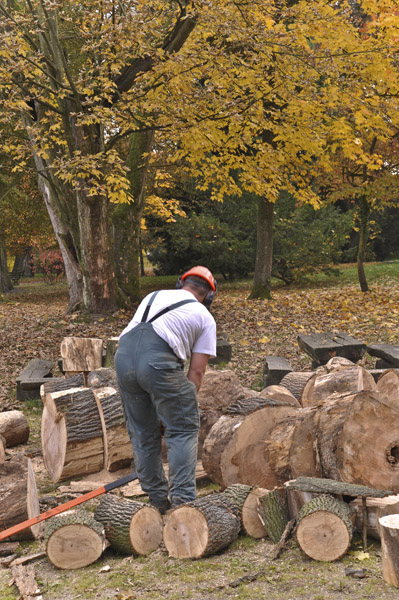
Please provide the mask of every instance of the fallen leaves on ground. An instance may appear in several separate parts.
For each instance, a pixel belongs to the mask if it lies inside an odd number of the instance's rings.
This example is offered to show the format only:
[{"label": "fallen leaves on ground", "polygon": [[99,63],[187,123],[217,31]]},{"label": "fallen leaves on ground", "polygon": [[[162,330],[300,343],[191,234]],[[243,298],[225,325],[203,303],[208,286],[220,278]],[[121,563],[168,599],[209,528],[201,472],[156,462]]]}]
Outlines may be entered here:
[{"label": "fallen leaves on ground", "polygon": [[[245,386],[261,388],[264,360],[267,355],[283,356],[290,360],[294,370],[309,370],[312,360],[297,346],[297,337],[299,333],[326,332],[344,332],[366,343],[384,342],[396,345],[398,341],[399,325],[399,279],[387,278],[375,284],[370,292],[362,293],[356,285],[337,285],[333,287],[302,289],[279,289],[274,292],[272,300],[247,300],[249,289],[241,286],[235,290],[220,290],[213,305],[212,311],[217,322],[218,332],[225,332],[233,346],[233,357],[229,367],[235,371]],[[132,316],[134,311],[120,310],[109,316],[86,317],[78,314],[66,315],[67,297],[66,285],[60,284],[46,287],[41,280],[32,280],[21,284],[0,306],[0,403],[4,405],[14,399],[17,376],[31,358],[42,358],[52,360],[56,363],[60,353],[60,341],[67,336],[107,338],[119,335]],[[367,355],[363,361],[370,367],[375,362]]]}]

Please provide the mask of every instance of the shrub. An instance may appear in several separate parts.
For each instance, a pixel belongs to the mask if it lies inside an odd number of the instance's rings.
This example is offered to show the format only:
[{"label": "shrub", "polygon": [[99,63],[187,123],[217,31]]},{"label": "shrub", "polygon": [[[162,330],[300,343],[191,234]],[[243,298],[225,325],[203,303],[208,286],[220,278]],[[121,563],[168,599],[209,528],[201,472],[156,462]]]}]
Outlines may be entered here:
[{"label": "shrub", "polygon": [[34,270],[39,270],[44,275],[46,280],[50,283],[56,283],[65,275],[65,270],[62,255],[59,249],[38,248],[34,256]]}]

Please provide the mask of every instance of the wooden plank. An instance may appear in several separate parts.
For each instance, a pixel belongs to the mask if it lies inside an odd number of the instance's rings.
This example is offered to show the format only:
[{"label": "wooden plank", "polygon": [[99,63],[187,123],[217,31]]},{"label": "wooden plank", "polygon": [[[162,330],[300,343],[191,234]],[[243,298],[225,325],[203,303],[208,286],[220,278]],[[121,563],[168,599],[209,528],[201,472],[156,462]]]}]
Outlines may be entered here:
[{"label": "wooden plank", "polygon": [[327,333],[300,334],[297,339],[299,347],[306,352],[313,359],[320,364],[325,364],[334,356],[340,356],[356,362],[362,358],[366,351],[367,345],[344,333],[339,333],[335,334],[326,332]]},{"label": "wooden plank", "polygon": [[290,363],[286,358],[278,356],[266,356],[265,359],[263,373],[263,382],[266,387],[272,385],[278,385],[281,381],[284,376],[293,371],[292,367]]}]

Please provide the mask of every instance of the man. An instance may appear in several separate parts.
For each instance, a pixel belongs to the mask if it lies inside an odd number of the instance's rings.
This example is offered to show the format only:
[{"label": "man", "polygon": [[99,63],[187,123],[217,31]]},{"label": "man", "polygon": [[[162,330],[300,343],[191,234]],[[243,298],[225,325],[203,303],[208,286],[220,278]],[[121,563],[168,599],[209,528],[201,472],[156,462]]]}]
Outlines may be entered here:
[{"label": "man", "polygon": [[[216,324],[208,309],[216,292],[216,282],[211,272],[205,267],[197,266],[183,274],[174,290],[162,290],[149,295],[140,304],[132,320],[121,334],[115,360],[119,387],[125,411],[128,432],[132,443],[135,465],[143,491],[148,494],[151,504],[164,513],[170,508],[195,499],[196,492],[195,477],[199,423],[199,412],[197,395],[210,356],[216,356]],[[169,466],[169,487],[163,469],[161,453],[161,422],[163,428]],[[187,376],[184,371],[184,362],[190,358]]]}]

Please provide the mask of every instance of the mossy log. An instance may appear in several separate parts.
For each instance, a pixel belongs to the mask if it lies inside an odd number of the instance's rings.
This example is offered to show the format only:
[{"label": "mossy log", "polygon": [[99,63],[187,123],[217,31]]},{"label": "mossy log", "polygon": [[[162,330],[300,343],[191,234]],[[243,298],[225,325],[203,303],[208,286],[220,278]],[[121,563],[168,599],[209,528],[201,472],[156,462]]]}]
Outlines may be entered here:
[{"label": "mossy log", "polygon": [[232,508],[228,506],[225,499],[217,498],[217,494],[197,499],[191,503],[185,504],[167,513],[164,527],[163,540],[169,555],[175,558],[198,558],[213,554],[226,547],[236,539],[241,529],[241,521]]},{"label": "mossy log", "polygon": [[46,543],[46,551],[49,561],[56,567],[62,569],[76,569],[88,566],[97,560],[102,554],[107,545],[105,534],[104,526],[95,520],[93,516],[87,511],[83,510],[77,510],[66,513],[57,515],[50,520],[46,522],[44,535]]},{"label": "mossy log", "polygon": [[268,399],[262,399],[268,404],[248,415],[223,415],[213,426],[204,443],[202,455],[202,461],[204,468],[211,480],[217,482],[224,488],[234,483],[241,483],[261,487],[268,489],[275,487],[278,483],[276,476],[269,466],[268,451],[264,440],[268,439],[271,430],[286,417],[295,413],[300,409]]},{"label": "mossy log", "polygon": [[301,403],[301,396],[304,388],[308,380],[314,375],[313,371],[300,372],[296,372],[292,371],[283,377],[280,383],[280,385],[284,387],[292,393],[297,400]]},{"label": "mossy log", "polygon": [[[39,501],[35,477],[30,458],[25,457],[21,459],[15,458],[0,465],[0,531],[7,529],[24,521],[36,516],[40,513]],[[40,535],[41,528],[41,524],[36,524],[11,537],[11,540],[18,540],[31,539]]]},{"label": "mossy log", "polygon": [[218,497],[225,497],[238,507],[242,526],[242,532],[245,534],[255,538],[261,538],[266,535],[266,531],[259,517],[258,510],[258,499],[269,493],[269,489],[259,488],[241,484],[233,484],[224,490]]},{"label": "mossy log", "polygon": [[265,443],[268,450],[270,466],[280,483],[301,476],[317,477],[321,476],[321,469],[317,447],[317,434],[314,421],[316,409],[312,407],[297,412],[288,416],[274,427]]},{"label": "mossy log", "polygon": [[258,499],[258,514],[268,536],[273,543],[277,543],[280,541],[288,522],[288,514],[286,502],[285,490],[282,488],[275,488],[275,489],[264,495]]},{"label": "mossy log", "polygon": [[399,514],[393,514],[392,515],[382,516],[379,520],[381,535],[382,562],[383,576],[384,580],[391,585],[397,588],[399,587]]},{"label": "mossy log", "polygon": [[63,391],[46,395],[43,408],[41,433],[43,458],[48,473],[53,482],[57,482],[81,475],[99,472],[103,468],[104,460],[104,447],[102,426],[96,400],[91,389],[82,388]]},{"label": "mossy log", "polygon": [[344,395],[343,394],[351,395],[364,390],[375,390],[376,384],[372,375],[365,369],[357,365],[343,369],[334,369],[328,372],[322,372],[322,369],[318,370],[307,382],[303,390],[301,397],[301,402],[303,407],[318,405],[328,399],[334,394]]},{"label": "mossy log", "polygon": [[131,442],[127,432],[124,411],[119,391],[112,387],[92,389],[96,400],[103,430],[104,448],[104,468],[111,472],[128,466],[132,463],[133,456]]},{"label": "mossy log", "polygon": [[352,521],[352,511],[348,504],[329,495],[321,495],[314,498],[302,507],[297,520],[296,537],[299,545],[303,552],[312,559],[320,561],[335,561],[342,557],[350,547],[353,532]]},{"label": "mossy log", "polygon": [[157,509],[147,504],[114,496],[110,495],[103,496],[95,512],[95,519],[104,525],[106,537],[115,551],[125,554],[147,555],[158,548],[162,540],[162,517]]},{"label": "mossy log", "polygon": [[21,411],[15,410],[0,412],[0,435],[2,435],[5,440],[7,447],[10,447],[25,443],[29,438],[29,425],[25,416]]}]

